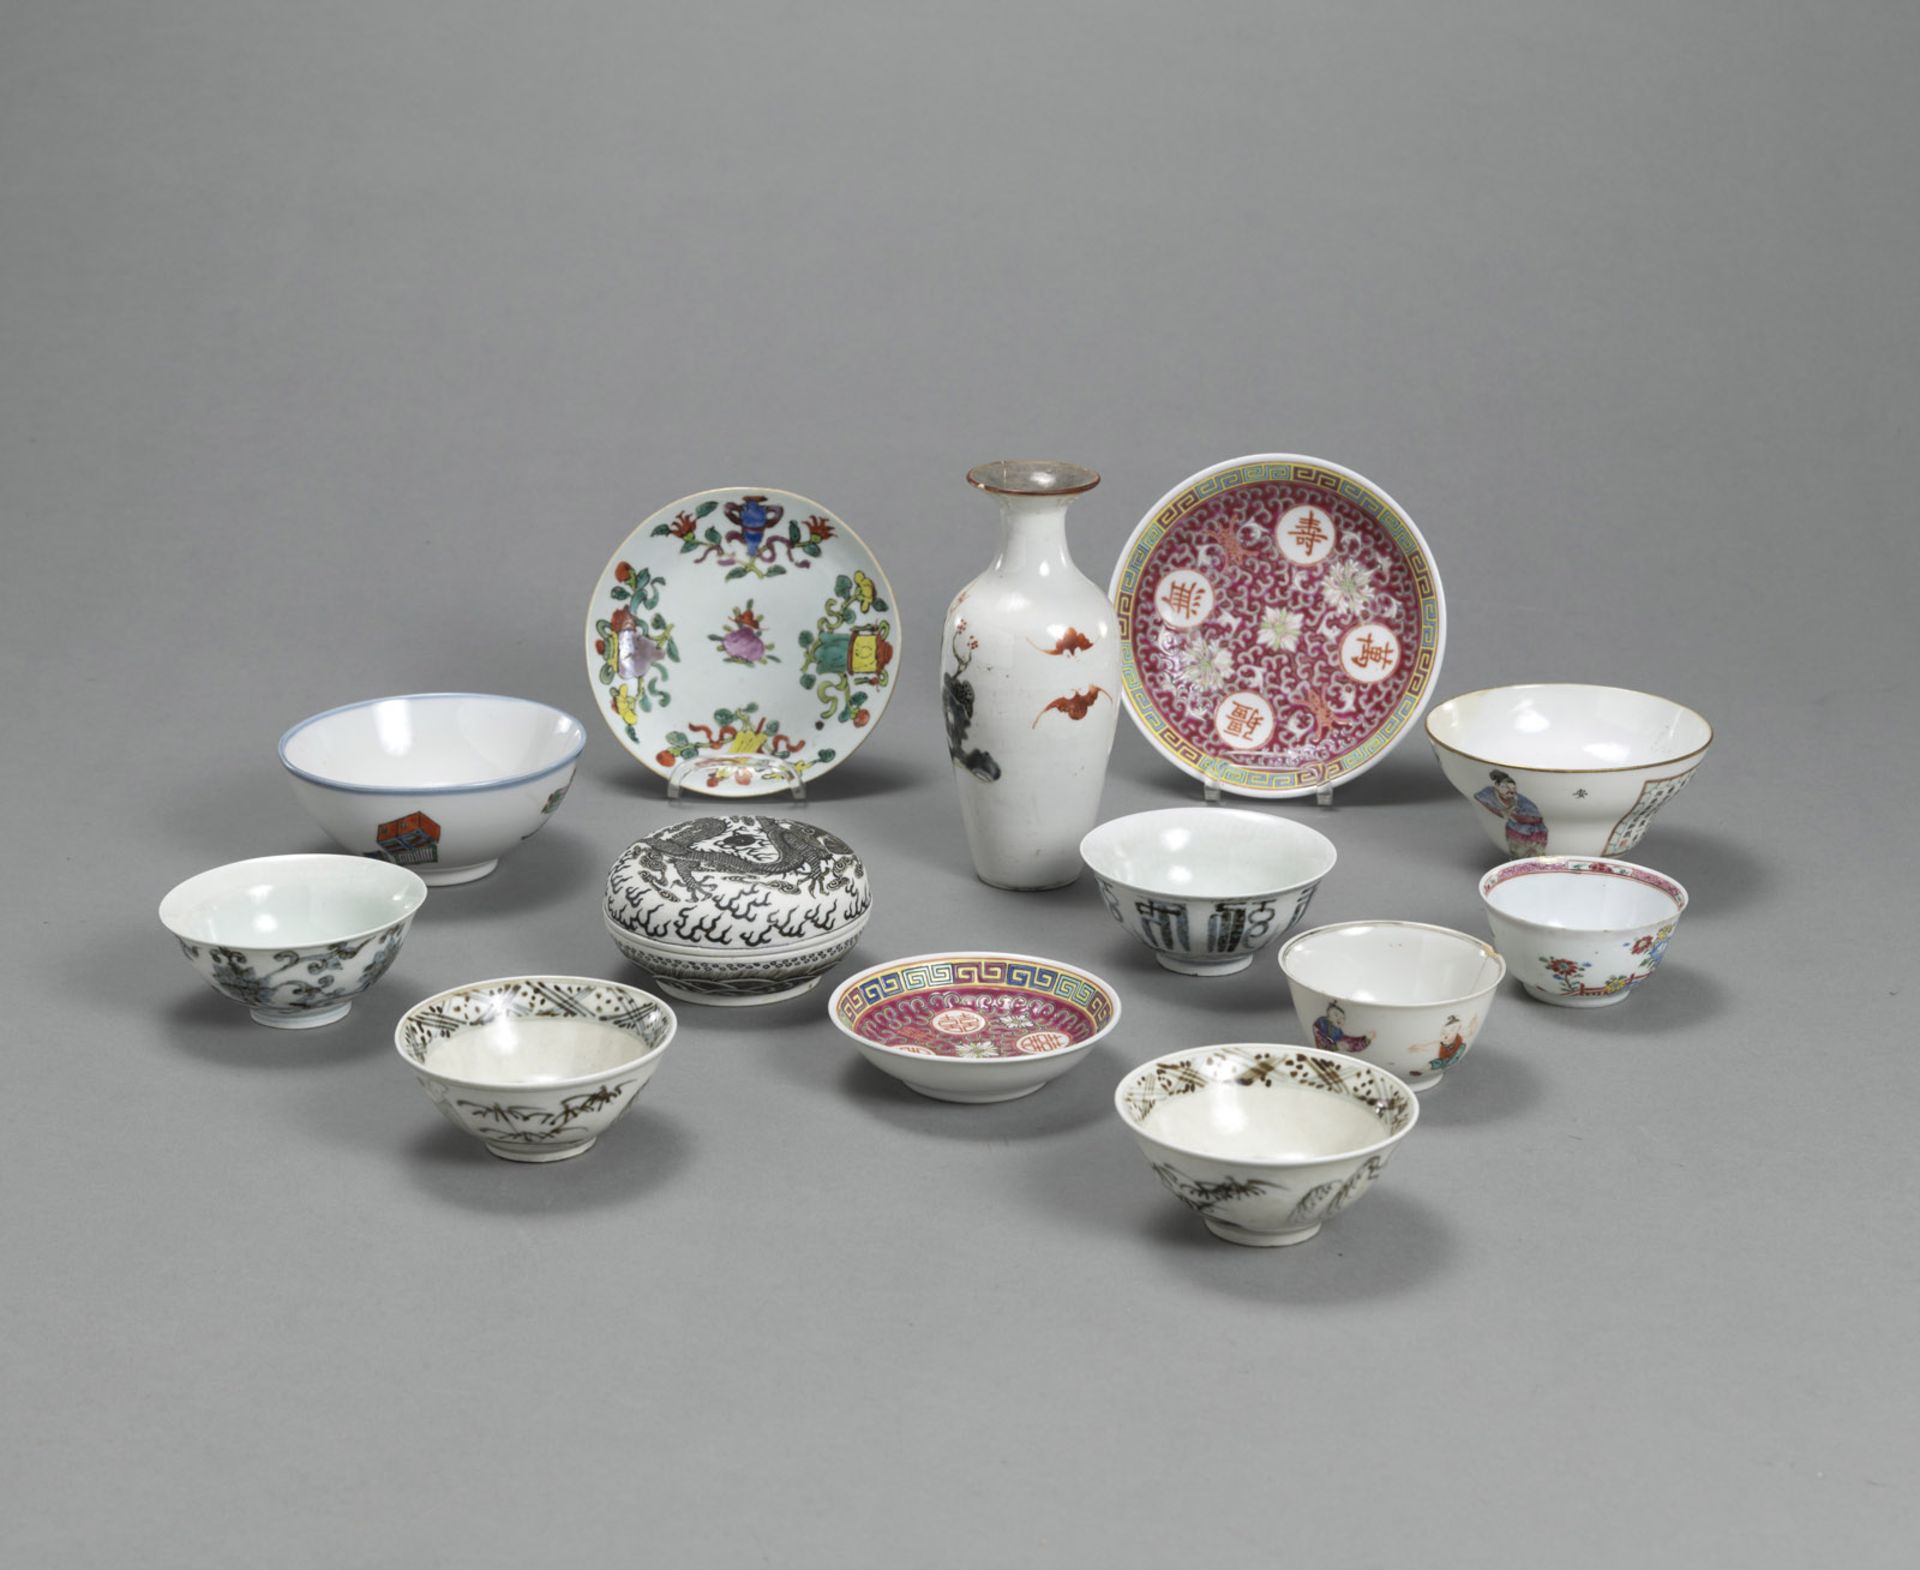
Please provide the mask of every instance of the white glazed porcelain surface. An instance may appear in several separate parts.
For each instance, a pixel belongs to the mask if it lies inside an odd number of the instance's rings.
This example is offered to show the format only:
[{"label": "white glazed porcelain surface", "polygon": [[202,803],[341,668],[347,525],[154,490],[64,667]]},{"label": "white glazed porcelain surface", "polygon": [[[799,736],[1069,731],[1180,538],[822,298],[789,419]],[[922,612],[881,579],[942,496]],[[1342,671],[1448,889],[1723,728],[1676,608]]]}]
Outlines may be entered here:
[{"label": "white glazed porcelain surface", "polygon": [[978,877],[992,885],[1020,891],[1071,884],[1079,876],[1078,841],[1096,821],[1118,712],[1120,656],[1108,597],[1075,567],[1065,537],[1065,511],[1074,497],[1098,483],[1098,476],[1077,466],[1037,461],[985,464],[970,472],[969,481],[992,495],[1000,508],[999,550],[985,570],[958,593],[947,612],[942,650],[942,699],[947,737],[970,854]]},{"label": "white glazed porcelain surface", "polygon": [[1659,966],[1688,899],[1684,888],[1666,875],[1635,864],[1607,858],[1548,857],[1513,861],[1491,871],[1481,881],[1480,890],[1496,945],[1527,992],[1541,1001],[1568,1007],[1597,1007],[1618,1003],[1640,987]]},{"label": "white glazed porcelain surface", "polygon": [[248,1006],[258,1022],[280,1028],[305,1028],[330,1022],[346,1014],[352,999],[369,989],[388,970],[428,892],[424,882],[405,869],[352,857],[316,854],[258,858],[217,867],[181,882],[163,898],[158,915],[202,978],[223,995]]},{"label": "white glazed porcelain surface", "polygon": [[1080,851],[1114,920],[1151,949],[1162,966],[1181,974],[1223,975],[1246,968],[1254,954],[1298,923],[1338,855],[1328,838],[1303,825],[1262,812],[1215,807],[1161,809],[1123,817],[1098,826],[1082,840]]},{"label": "white glazed porcelain surface", "polygon": [[585,663],[599,713],[627,754],[663,778],[688,759],[720,759],[683,776],[685,790],[730,798],[765,796],[788,788],[781,777],[725,764],[726,758],[775,757],[812,782],[841,764],[872,734],[897,687],[902,640],[899,605],[875,555],[844,520],[794,491],[763,487],[716,487],[656,509],[622,542],[596,580],[584,627]]},{"label": "white glazed porcelain surface", "polygon": [[1282,1246],[1305,1241],[1364,1192],[1384,1169],[1393,1150],[1418,1121],[1418,1097],[1391,1074],[1342,1054],[1279,1044],[1235,1043],[1201,1047],[1151,1060],[1125,1076],[1115,1091],[1116,1108],[1164,1186],[1226,1241],[1257,1246]]},{"label": "white glazed porcelain surface", "polygon": [[[1093,1047],[1111,1033],[1121,1017],[1121,998],[1109,984],[1083,968],[1036,956],[977,951],[908,956],[868,968],[844,981],[829,1000],[828,1015],[871,1065],[929,1099],[968,1104],[994,1103],[1029,1096],[1082,1062]],[[993,1004],[981,996],[988,991],[1015,1000],[1024,990],[1039,1004],[1056,1005],[1063,1000],[1091,1015],[1081,1039],[988,1055],[937,1055],[918,1045],[896,1043],[893,1030],[883,1039],[863,1033],[861,1015],[876,1004],[925,997],[959,1009],[991,1011]],[[936,1018],[934,1031],[946,1028]]]},{"label": "white glazed porcelain surface", "polygon": [[543,1163],[578,1156],[632,1106],[673,1038],[677,1022],[670,1007],[644,990],[594,978],[531,975],[478,982],[430,996],[407,1011],[395,1031],[395,1048],[448,1122],[482,1141],[491,1154],[516,1162]]},{"label": "white glazed porcelain surface", "polygon": [[1365,921],[1324,926],[1298,935],[1282,947],[1277,960],[1288,981],[1295,1012],[1317,1049],[1357,1054],[1407,1080],[1417,1092],[1429,1090],[1466,1055],[1482,1029],[1507,967],[1502,957],[1482,940],[1448,928],[1401,921]]},{"label": "white glazed porcelain surface", "polygon": [[311,717],[288,730],[278,748],[295,796],[314,819],[346,850],[408,867],[431,886],[467,882],[491,872],[499,858],[539,830],[559,807],[571,783],[586,734],[581,722],[559,710],[529,700],[481,694],[421,694],[363,702]]},{"label": "white glazed porcelain surface", "polygon": [[1665,699],[1625,689],[1575,684],[1511,686],[1467,694],[1435,707],[1426,719],[1428,736],[1447,779],[1468,802],[1487,837],[1502,853],[1515,858],[1548,854],[1619,855],[1640,841],[1658,810],[1687,784],[1712,740],[1712,729],[1698,713]]}]

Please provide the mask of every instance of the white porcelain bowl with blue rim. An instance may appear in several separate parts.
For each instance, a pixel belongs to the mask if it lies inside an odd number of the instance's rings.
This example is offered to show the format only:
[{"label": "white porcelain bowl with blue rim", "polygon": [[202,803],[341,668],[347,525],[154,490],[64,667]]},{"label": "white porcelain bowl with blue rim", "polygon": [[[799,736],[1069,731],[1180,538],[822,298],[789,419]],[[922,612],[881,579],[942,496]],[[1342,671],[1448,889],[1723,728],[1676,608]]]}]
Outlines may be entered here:
[{"label": "white porcelain bowl with blue rim", "polygon": [[1332,841],[1307,826],[1260,811],[1210,806],[1158,809],[1118,818],[1099,825],[1083,838],[1079,850],[1113,919],[1148,947],[1161,967],[1184,975],[1219,976],[1246,970],[1254,955],[1301,920],[1317,888],[1338,859]]},{"label": "white porcelain bowl with blue rim", "polygon": [[248,1007],[256,1023],[283,1029],[306,1029],[344,1018],[354,1001],[388,971],[428,891],[422,879],[405,868],[349,856],[306,854],[249,859],[208,870],[177,884],[162,900],[158,916],[202,978],[219,993]]},{"label": "white porcelain bowl with blue rim", "polygon": [[348,851],[410,869],[429,885],[459,884],[482,878],[495,869],[500,858],[543,828],[567,794],[586,738],[580,720],[550,705],[516,697],[465,693],[433,693],[369,700],[326,711],[299,722],[281,737],[278,751],[297,799],[322,827]]}]

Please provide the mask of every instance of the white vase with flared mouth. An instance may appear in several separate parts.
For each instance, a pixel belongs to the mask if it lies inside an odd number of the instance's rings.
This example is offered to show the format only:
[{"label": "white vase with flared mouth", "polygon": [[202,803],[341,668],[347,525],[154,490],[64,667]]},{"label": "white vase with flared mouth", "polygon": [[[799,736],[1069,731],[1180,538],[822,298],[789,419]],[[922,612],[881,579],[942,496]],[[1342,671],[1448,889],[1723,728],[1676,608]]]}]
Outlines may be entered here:
[{"label": "white vase with flared mouth", "polygon": [[1120,702],[1120,658],[1113,611],[1105,593],[1074,566],[1065,537],[1065,514],[1072,501],[1100,483],[1096,472],[1049,460],[1013,460],[983,464],[969,471],[968,481],[994,498],[1000,509],[1000,545],[992,563],[957,595],[947,614],[942,655],[942,691],[947,734],[971,857],[981,881],[1010,890],[1034,890],[1070,885],[1080,873],[1079,840],[1095,825]]}]

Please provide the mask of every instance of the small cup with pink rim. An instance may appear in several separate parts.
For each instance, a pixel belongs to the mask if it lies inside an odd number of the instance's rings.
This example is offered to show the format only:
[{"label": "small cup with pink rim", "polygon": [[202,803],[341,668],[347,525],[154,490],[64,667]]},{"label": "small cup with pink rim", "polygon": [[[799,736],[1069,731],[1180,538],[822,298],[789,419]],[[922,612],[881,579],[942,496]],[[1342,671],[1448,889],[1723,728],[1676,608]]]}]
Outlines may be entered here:
[{"label": "small cup with pink rim", "polygon": [[1530,858],[1508,862],[1485,875],[1478,885],[1494,940],[1510,971],[1532,997],[1561,1007],[1596,1007],[1616,1004],[1643,985],[1660,964],[1689,897],[1678,881],[1650,868],[1610,858],[1562,856]]},{"label": "small cup with pink rim", "polygon": [[1116,1027],[1122,1011],[1119,996],[1107,982],[1077,966],[1034,956],[974,950],[913,956],[874,966],[846,980],[829,1000],[829,1016],[871,1064],[921,1095],[937,1100],[978,1105],[1029,1096],[1077,1065]]}]

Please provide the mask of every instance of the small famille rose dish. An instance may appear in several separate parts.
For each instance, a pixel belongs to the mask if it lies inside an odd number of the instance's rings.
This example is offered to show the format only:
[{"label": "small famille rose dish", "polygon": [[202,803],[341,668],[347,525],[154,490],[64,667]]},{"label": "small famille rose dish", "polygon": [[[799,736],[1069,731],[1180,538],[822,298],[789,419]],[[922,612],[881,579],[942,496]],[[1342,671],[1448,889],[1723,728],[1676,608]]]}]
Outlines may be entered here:
[{"label": "small famille rose dish", "polygon": [[1576,684],[1538,684],[1487,689],[1457,697],[1435,707],[1426,720],[1427,734],[1447,779],[1474,809],[1475,819],[1500,853],[1513,858],[1558,854],[1617,857],[1637,844],[1657,811],[1687,784],[1714,738],[1704,717],[1673,701],[1626,689]]},{"label": "small famille rose dish", "polygon": [[1116,1088],[1116,1109],[1164,1186],[1224,1241],[1253,1246],[1283,1246],[1305,1242],[1370,1187],[1419,1116],[1418,1099],[1408,1087],[1386,1072],[1346,1055],[1287,1045],[1242,1043],[1200,1047],[1159,1057],[1130,1072]]},{"label": "small famille rose dish", "polygon": [[1418,528],[1386,491],[1341,465],[1293,454],[1262,454],[1217,463],[1184,481],[1149,509],[1121,554],[1108,590],[1116,608],[1127,710],[1152,746],[1182,771],[1238,795],[1273,798],[1306,795],[1341,784],[1377,764],[1411,729],[1430,698],[1444,651],[1446,609],[1439,573]]},{"label": "small famille rose dish", "polygon": [[1278,953],[1279,965],[1288,981],[1296,1014],[1317,1049],[1360,1055],[1410,1082],[1416,1091],[1430,1091],[1465,1055],[1479,1034],[1507,968],[1500,954],[1482,940],[1452,929],[1409,921],[1357,921],[1314,928],[1289,940]]},{"label": "small famille rose dish", "polygon": [[674,1036],[677,1021],[671,1007],[642,989],[597,979],[565,976],[528,976],[476,982],[426,998],[403,1014],[395,1033],[396,1050],[437,1107],[455,1127],[479,1139],[490,1153],[508,1161],[545,1164],[580,1156],[633,1105]]},{"label": "small famille rose dish", "polygon": [[808,822],[759,815],[739,814],[683,820],[638,840],[612,865],[602,916],[608,934],[626,958],[651,972],[660,988],[678,999],[715,1006],[770,1004],[804,994],[853,949],[871,914],[870,885],[864,864],[846,842]]},{"label": "small famille rose dish", "polygon": [[163,898],[158,915],[202,978],[223,995],[248,1007],[256,1023],[282,1029],[306,1029],[344,1018],[354,1000],[387,973],[428,891],[421,878],[403,868],[349,856],[311,854],[255,858],[206,871],[177,885]]},{"label": "small famille rose dish", "polygon": [[1643,984],[1659,966],[1689,897],[1678,882],[1652,869],[1619,860],[1569,856],[1532,858],[1508,862],[1484,875],[1479,887],[1495,942],[1513,974],[1532,997],[1560,1006],[1595,1007],[1618,1003]]},{"label": "small famille rose dish", "polygon": [[983,952],[917,955],[873,967],[843,982],[829,1001],[829,1015],[870,1063],[920,1094],[938,1100],[963,1103],[1001,1102],[1029,1095],[1075,1066],[1119,1022],[1121,999],[1105,981],[1079,968],[1032,956]]},{"label": "small famille rose dish", "polygon": [[871,734],[897,685],[900,618],[891,586],[874,555],[846,523],[814,501],[770,486],[705,490],[662,507],[643,520],[616,550],[594,585],[584,628],[585,663],[600,715],[629,754],[664,779],[684,762],[698,759],[683,788],[714,796],[752,797],[789,788],[781,775],[751,766],[757,759],[777,760],[810,783],[844,761]]},{"label": "small famille rose dish", "polygon": [[459,884],[486,877],[505,854],[543,827],[567,795],[586,736],[580,720],[532,700],[485,694],[436,693],[367,700],[315,715],[290,728],[279,741],[279,756],[301,805],[343,848],[410,869],[431,886]]},{"label": "small famille rose dish", "polygon": [[1161,967],[1184,975],[1219,976],[1245,970],[1255,954],[1301,920],[1317,888],[1338,859],[1335,847],[1325,836],[1296,822],[1257,811],[1212,806],[1150,810],[1098,825],[1081,841],[1080,852],[1113,919],[1150,949]]}]

